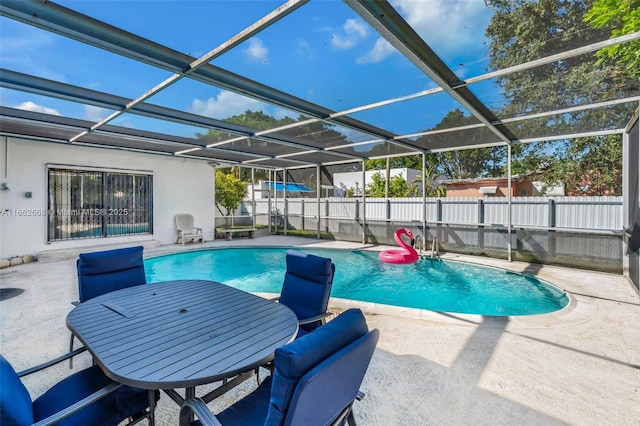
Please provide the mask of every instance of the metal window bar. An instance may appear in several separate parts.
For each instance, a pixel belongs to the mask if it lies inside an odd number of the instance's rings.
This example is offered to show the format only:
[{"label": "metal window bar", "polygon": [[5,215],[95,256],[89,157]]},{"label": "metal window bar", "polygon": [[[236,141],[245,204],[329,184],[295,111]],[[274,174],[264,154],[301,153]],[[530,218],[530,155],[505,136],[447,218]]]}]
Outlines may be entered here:
[{"label": "metal window bar", "polygon": [[153,179],[151,175],[130,173],[50,168],[48,174],[49,181],[48,210],[48,241],[57,241],[130,235],[149,234],[153,233],[153,196]]}]

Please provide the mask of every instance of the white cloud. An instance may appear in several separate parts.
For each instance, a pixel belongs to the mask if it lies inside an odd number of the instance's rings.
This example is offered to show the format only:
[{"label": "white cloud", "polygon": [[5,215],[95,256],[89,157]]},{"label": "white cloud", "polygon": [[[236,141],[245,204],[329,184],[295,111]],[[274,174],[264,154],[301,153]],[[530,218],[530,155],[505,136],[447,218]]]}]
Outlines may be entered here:
[{"label": "white cloud", "polygon": [[265,47],[263,41],[256,37],[249,39],[249,45],[244,51],[250,61],[257,62],[266,62],[268,59],[268,54],[269,50]]},{"label": "white cloud", "polygon": [[343,25],[341,33],[333,33],[331,36],[331,43],[334,48],[340,50],[345,50],[353,48],[358,42],[364,39],[368,36],[368,29],[366,25],[360,21],[353,19],[347,19]]},{"label": "white cloud", "polygon": [[2,47],[2,64],[4,68],[19,70],[19,71],[62,82],[66,81],[65,75],[59,73],[50,68],[47,64],[51,54],[55,51],[55,44],[54,39],[51,35],[36,31],[28,31],[23,34],[12,37],[0,37],[0,44]]},{"label": "white cloud", "polygon": [[84,119],[95,122],[100,122],[110,114],[110,111],[104,108],[88,105],[85,106]]},{"label": "white cloud", "polygon": [[359,63],[377,63],[382,61],[395,52],[395,50],[392,45],[382,38],[378,38],[375,44],[373,49],[366,54],[358,58],[357,61]]},{"label": "white cloud", "polygon": [[235,115],[242,115],[246,110],[255,111],[260,111],[277,119],[281,119],[287,117],[296,118],[295,114],[285,109],[269,105],[261,101],[253,99],[231,92],[222,90],[214,99],[213,97],[206,100],[194,99],[191,108],[191,112],[201,115],[219,119],[225,119]]},{"label": "white cloud", "polygon": [[275,118],[279,120],[287,117],[296,119],[294,118],[298,117],[290,111],[282,108],[275,108],[272,115]]},{"label": "white cloud", "polygon": [[267,112],[268,107],[265,103],[228,91],[222,91],[214,98],[210,98],[206,100],[194,99],[192,103],[191,109],[194,113],[218,119],[223,119],[235,115],[243,114],[246,110]]},{"label": "white cloud", "polygon": [[[484,31],[492,14],[492,10],[479,0],[392,0],[392,4],[414,29],[434,50],[438,54],[446,60],[469,56],[469,51],[476,52],[480,56],[484,54]],[[373,48],[366,54],[357,59],[357,63],[376,63],[382,61],[396,51],[385,39],[378,38]],[[459,69],[460,74],[468,71]]]},{"label": "white cloud", "polygon": [[458,55],[464,50],[479,50],[485,38],[484,31],[492,14],[492,9],[486,6],[484,1],[477,0],[393,0],[392,4],[415,30],[438,54],[446,57]]},{"label": "white cloud", "polygon": [[25,101],[13,107],[18,109],[47,114],[61,116],[60,112],[54,108],[50,108],[39,105],[31,101]]},{"label": "white cloud", "polygon": [[301,57],[310,60],[314,58],[314,54],[310,44],[305,40],[298,40],[296,44],[296,53]]},{"label": "white cloud", "polygon": [[40,50],[49,48],[54,45],[54,38],[46,33],[36,32],[30,32],[22,36],[12,37],[1,37],[2,45],[3,61],[12,60],[20,61],[21,59],[28,58],[30,53]]},{"label": "white cloud", "polygon": [[366,25],[360,21],[353,19],[349,19],[343,24],[343,28],[346,34],[350,34],[359,36],[360,38],[364,38],[368,35],[368,30]]}]

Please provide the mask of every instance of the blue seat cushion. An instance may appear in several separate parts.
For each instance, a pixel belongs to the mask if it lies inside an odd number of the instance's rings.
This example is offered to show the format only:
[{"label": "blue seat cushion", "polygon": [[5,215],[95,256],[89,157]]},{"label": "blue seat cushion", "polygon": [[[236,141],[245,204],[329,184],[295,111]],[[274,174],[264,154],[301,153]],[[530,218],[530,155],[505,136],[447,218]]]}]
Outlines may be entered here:
[{"label": "blue seat cushion", "polygon": [[[123,386],[105,397],[86,407],[56,424],[65,426],[86,425],[117,425],[126,418],[141,412],[149,406],[149,391]],[[34,419],[36,422],[56,413],[90,395],[113,382],[104,375],[98,366],[93,366],[87,369],[78,372],[68,377],[55,385],[33,402]]]},{"label": "blue seat cushion", "polygon": [[0,354],[0,425],[5,426],[12,426],[31,425],[34,423],[31,397],[15,371],[8,361]]},{"label": "blue seat cushion", "polygon": [[233,405],[216,415],[217,419],[224,425],[262,426],[264,426],[268,411],[272,384],[272,378],[269,376],[262,382],[256,390]]},{"label": "blue seat cushion", "polygon": [[274,362],[275,368],[271,392],[271,399],[266,424],[281,424],[287,412],[294,391],[301,378],[310,370],[333,354],[367,333],[368,329],[364,316],[359,309],[349,309],[326,324],[286,345],[276,350]]},{"label": "blue seat cushion", "polygon": [[80,254],[77,263],[79,290],[79,297],[82,302],[106,293],[129,287],[146,283],[146,278],[143,259],[143,246],[137,246],[120,249],[98,252]]}]

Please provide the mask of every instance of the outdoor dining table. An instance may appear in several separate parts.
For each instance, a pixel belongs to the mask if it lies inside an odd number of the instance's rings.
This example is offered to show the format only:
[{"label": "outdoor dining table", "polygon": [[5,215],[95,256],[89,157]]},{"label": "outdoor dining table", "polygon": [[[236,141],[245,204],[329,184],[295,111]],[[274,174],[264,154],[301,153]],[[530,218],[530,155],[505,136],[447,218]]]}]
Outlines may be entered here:
[{"label": "outdoor dining table", "polygon": [[[178,280],[136,286],[108,293],[81,303],[68,314],[66,322],[68,327],[86,347],[107,376],[119,383],[145,389],[161,389],[179,404],[195,396],[195,387],[224,380],[222,385],[202,398],[208,403],[254,374],[255,369],[273,359],[275,349],[293,340],[298,330],[297,316],[284,305],[214,281],[198,280]],[[176,392],[177,388],[185,388],[184,398]]]}]

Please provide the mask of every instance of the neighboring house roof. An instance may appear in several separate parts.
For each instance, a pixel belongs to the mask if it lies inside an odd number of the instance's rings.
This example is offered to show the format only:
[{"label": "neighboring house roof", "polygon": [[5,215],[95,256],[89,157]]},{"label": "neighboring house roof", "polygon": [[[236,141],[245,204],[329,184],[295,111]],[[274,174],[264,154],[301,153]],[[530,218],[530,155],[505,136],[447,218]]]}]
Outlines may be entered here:
[{"label": "neighboring house roof", "polygon": [[[506,177],[484,177],[486,178],[463,179],[445,179],[440,182],[446,185],[467,184],[474,183],[484,183],[502,181],[506,181],[509,179]],[[513,175],[511,179],[513,181],[520,181],[525,179],[529,177],[530,175],[521,176],[517,175]]]}]

